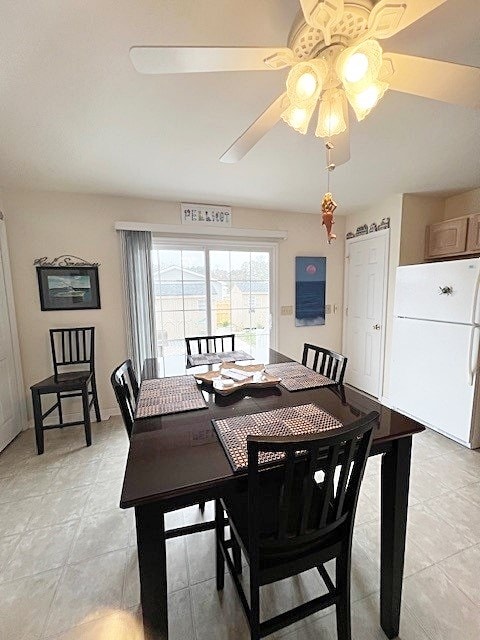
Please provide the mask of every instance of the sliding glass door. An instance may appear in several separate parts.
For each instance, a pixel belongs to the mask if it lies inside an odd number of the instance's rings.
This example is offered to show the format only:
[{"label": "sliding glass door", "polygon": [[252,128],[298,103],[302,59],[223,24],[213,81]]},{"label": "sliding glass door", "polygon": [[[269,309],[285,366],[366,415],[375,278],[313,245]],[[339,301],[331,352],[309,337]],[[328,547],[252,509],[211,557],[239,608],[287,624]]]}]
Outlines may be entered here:
[{"label": "sliding glass door", "polygon": [[245,350],[258,358],[270,347],[271,341],[273,249],[235,246],[224,249],[217,245],[187,246],[155,244],[152,253],[152,261],[157,332],[157,350],[159,357],[185,354],[185,337],[236,333],[236,348]]}]

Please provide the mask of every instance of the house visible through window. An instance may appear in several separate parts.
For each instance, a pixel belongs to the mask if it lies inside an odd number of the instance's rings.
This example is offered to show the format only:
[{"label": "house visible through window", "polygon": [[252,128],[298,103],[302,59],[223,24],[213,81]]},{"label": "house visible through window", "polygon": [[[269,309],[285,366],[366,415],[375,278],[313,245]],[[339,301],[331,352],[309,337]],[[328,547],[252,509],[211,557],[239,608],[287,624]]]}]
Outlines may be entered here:
[{"label": "house visible through window", "polygon": [[224,249],[217,246],[185,247],[155,244],[152,250],[152,260],[157,336],[157,352],[160,357],[185,354],[185,337],[236,333],[236,348],[248,351],[258,358],[269,348],[271,339],[272,274],[272,250],[244,248]]}]

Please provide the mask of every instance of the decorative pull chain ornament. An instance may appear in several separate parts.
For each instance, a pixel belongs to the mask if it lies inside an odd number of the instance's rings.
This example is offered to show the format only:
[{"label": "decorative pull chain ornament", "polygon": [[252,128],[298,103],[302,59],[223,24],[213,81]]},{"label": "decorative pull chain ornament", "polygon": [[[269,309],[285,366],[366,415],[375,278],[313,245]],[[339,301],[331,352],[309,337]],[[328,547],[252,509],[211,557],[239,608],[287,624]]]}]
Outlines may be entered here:
[{"label": "decorative pull chain ornament", "polygon": [[325,225],[327,234],[327,238],[328,244],[331,244],[332,240],[335,240],[337,236],[332,232],[332,228],[335,221],[334,218],[334,212],[337,207],[337,203],[333,199],[332,194],[330,191],[330,174],[335,168],[335,164],[331,162],[331,152],[334,146],[330,140],[326,144],[327,176],[327,191],[323,198],[321,207],[322,211],[322,226]]}]

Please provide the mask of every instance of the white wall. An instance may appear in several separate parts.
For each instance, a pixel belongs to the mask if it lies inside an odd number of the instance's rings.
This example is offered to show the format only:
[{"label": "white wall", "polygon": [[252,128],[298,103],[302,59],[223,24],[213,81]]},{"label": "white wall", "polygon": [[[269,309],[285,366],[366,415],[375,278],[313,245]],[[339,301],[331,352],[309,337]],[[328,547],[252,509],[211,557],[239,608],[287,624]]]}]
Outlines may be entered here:
[{"label": "white wall", "polygon": [[390,367],[393,318],[393,309],[396,269],[399,263],[403,197],[399,194],[391,196],[372,207],[355,214],[346,217],[346,231],[355,232],[356,228],[364,224],[369,225],[373,222],[379,223],[383,217],[390,217],[390,236],[388,278],[387,303],[387,314],[385,332],[385,359],[382,396],[388,399],[388,390]]},{"label": "white wall", "polygon": [[[115,220],[179,224],[179,204],[152,200],[47,192],[19,192],[5,191],[4,198],[23,369],[27,396],[31,384],[51,374],[51,360],[48,341],[48,329],[52,327],[95,325],[97,333],[97,375],[101,407],[107,416],[115,407],[114,397],[110,388],[109,377],[114,367],[126,357],[119,240],[114,229]],[[240,228],[283,229],[288,230],[288,240],[279,243],[278,304],[277,315],[281,306],[294,305],[294,257],[300,255],[327,256],[327,304],[338,305],[338,315],[327,315],[325,326],[295,328],[293,316],[279,316],[278,348],[289,356],[300,358],[303,342],[308,341],[337,350],[341,347],[344,249],[345,218],[337,217],[335,229],[339,240],[331,246],[327,244],[319,215],[233,208],[233,225]],[[62,254],[71,254],[101,264],[99,271],[102,308],[97,310],[41,312],[39,303],[38,290],[33,260],[44,255],[52,259]]]}]

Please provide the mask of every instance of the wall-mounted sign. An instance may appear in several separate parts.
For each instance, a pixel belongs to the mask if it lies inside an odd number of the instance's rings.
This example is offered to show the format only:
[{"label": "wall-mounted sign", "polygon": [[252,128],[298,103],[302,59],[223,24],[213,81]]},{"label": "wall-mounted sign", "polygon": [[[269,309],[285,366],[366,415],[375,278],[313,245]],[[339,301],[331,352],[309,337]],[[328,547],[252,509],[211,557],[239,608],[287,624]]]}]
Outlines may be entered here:
[{"label": "wall-mounted sign", "polygon": [[182,224],[196,224],[204,226],[231,226],[232,220],[232,216],[231,207],[213,205],[181,203],[181,216]]}]

